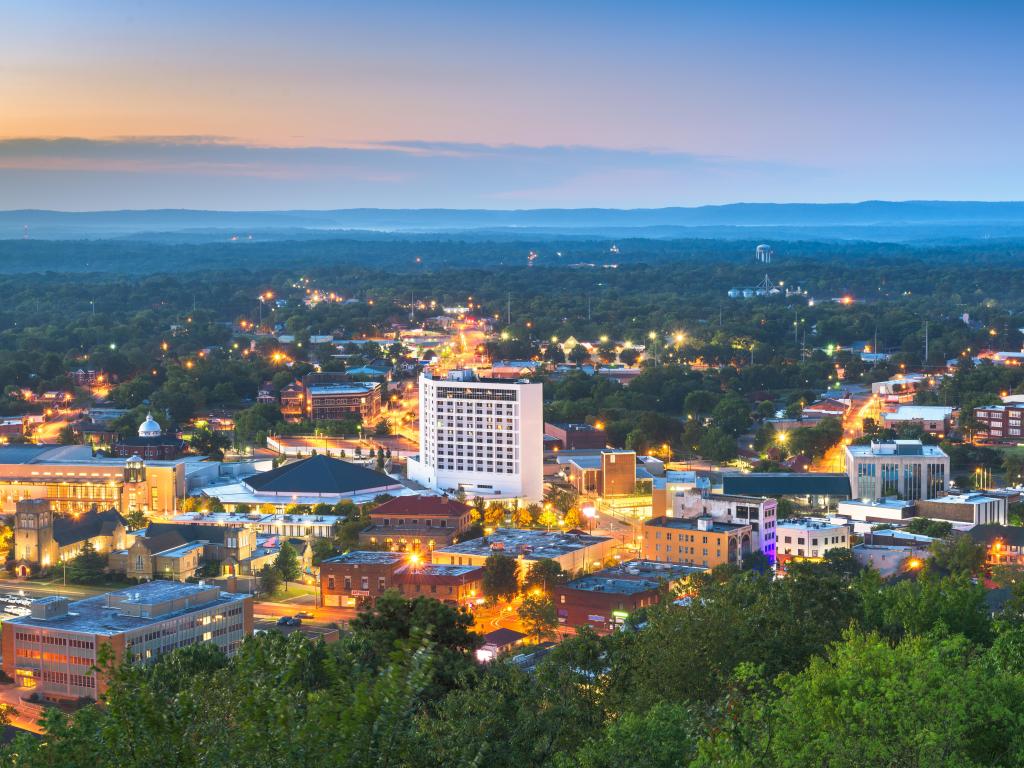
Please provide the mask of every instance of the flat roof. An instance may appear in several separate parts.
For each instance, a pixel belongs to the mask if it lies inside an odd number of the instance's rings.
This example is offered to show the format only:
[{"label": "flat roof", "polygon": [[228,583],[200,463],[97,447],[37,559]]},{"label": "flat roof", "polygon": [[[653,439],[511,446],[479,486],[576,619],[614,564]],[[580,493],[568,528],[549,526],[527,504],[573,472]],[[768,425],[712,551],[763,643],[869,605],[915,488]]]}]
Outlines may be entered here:
[{"label": "flat roof", "polygon": [[894,413],[882,413],[883,420],[941,420],[951,415],[953,410],[950,406],[942,406],[900,405]]},{"label": "flat roof", "polygon": [[439,553],[485,556],[496,553],[506,554],[514,557],[521,554],[529,555],[529,559],[554,558],[592,546],[611,541],[610,537],[536,530],[498,528],[491,535],[462,542],[438,549]]},{"label": "flat roof", "polygon": [[808,530],[819,530],[842,527],[849,527],[849,523],[845,521],[831,521],[827,519],[819,518],[788,518],[776,520],[776,528],[788,528]]},{"label": "flat roof", "polygon": [[[162,580],[155,580],[126,589],[98,595],[69,603],[67,613],[48,619],[36,618],[30,615],[7,620],[3,623],[36,628],[85,633],[110,636],[142,628],[202,609],[239,602],[247,599],[247,595],[216,591],[216,597],[180,609],[148,617],[130,615],[120,612],[119,605],[149,605],[201,596],[205,593],[214,594],[215,588],[207,584],[192,584]],[[52,597],[42,599],[53,603]]]},{"label": "flat roof", "polygon": [[307,391],[312,395],[332,395],[355,394],[367,394],[377,388],[379,384],[375,382],[369,383],[325,384],[308,386]]},{"label": "flat roof", "polygon": [[848,476],[844,473],[753,473],[729,474],[723,476],[723,491],[728,494],[775,496],[782,495],[815,495],[850,496],[850,485]]},{"label": "flat roof", "polygon": [[849,445],[845,447],[849,455],[856,457],[916,456],[935,458],[947,458],[947,454],[937,446],[927,445],[915,440],[896,440],[872,443],[867,445]]},{"label": "flat roof", "polygon": [[322,560],[321,563],[390,565],[402,562],[406,559],[406,555],[402,553],[383,551],[373,551],[356,550]]},{"label": "flat roof", "polygon": [[204,547],[206,542],[198,541],[196,542],[191,542],[160,552],[155,553],[156,556],[163,557],[173,558],[177,559],[191,552]]},{"label": "flat roof", "polygon": [[593,574],[572,581],[564,585],[564,589],[620,595],[633,595],[641,592],[657,590],[662,582],[639,579],[633,580],[627,580]]},{"label": "flat roof", "polygon": [[[645,526],[686,530],[706,530],[717,533],[724,533],[747,527],[749,524],[728,523],[708,518],[679,518],[663,516],[649,519],[644,522]],[[711,521],[711,526],[706,529],[700,529],[697,521],[702,519]]]},{"label": "flat roof", "polygon": [[840,501],[839,504],[844,505],[852,505],[870,508],[877,508],[895,510],[900,510],[914,505],[914,502],[900,499],[893,497],[887,497],[878,499],[853,499]]},{"label": "flat roof", "polygon": [[998,501],[1004,501],[1003,497],[988,496],[982,493],[966,493],[968,494],[950,495],[925,500],[929,503],[954,504],[968,504],[975,505]]}]

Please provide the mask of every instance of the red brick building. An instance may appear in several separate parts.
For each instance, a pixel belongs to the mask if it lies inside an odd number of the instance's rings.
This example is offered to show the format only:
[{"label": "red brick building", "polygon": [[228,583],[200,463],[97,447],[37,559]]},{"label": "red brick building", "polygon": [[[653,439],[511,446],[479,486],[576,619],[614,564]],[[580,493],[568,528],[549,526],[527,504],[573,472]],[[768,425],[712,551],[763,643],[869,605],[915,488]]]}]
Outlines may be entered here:
[{"label": "red brick building", "polygon": [[1024,404],[1007,404],[978,407],[974,409],[974,414],[978,427],[975,432],[976,439],[986,442],[999,443],[1015,443],[1024,442],[1024,426],[1022,426],[1024,411]]},{"label": "red brick building", "polygon": [[404,597],[411,599],[422,596],[433,598],[450,605],[468,607],[483,601],[482,590],[483,568],[476,566],[442,565],[436,564],[410,564],[400,567],[394,574],[394,581]]},{"label": "red brick building", "polygon": [[286,420],[292,422],[307,421],[328,421],[357,420],[370,425],[375,424],[380,416],[382,391],[381,384],[375,381],[361,382],[349,381],[343,373],[311,373],[281,390],[281,410]]},{"label": "red brick building", "polygon": [[320,565],[320,581],[322,605],[329,607],[360,607],[373,604],[387,589],[397,589],[396,573],[406,564],[406,555],[397,552],[365,551],[357,550],[323,560]]},{"label": "red brick building", "polygon": [[641,608],[656,604],[665,588],[676,586],[693,575],[704,572],[704,568],[641,560],[637,560],[599,571],[556,587],[553,593],[559,624],[568,627],[588,626],[601,634],[607,634],[620,627],[628,616]]},{"label": "red brick building", "polygon": [[471,525],[471,507],[447,496],[398,496],[382,504],[369,513],[372,525],[360,533],[359,544],[381,546],[394,551],[433,551],[435,547],[444,547],[456,542],[459,535]]},{"label": "red brick building", "polygon": [[564,450],[591,449],[601,449],[606,447],[607,438],[604,432],[590,425],[582,423],[546,423],[544,425],[544,434],[557,442],[559,449]]}]

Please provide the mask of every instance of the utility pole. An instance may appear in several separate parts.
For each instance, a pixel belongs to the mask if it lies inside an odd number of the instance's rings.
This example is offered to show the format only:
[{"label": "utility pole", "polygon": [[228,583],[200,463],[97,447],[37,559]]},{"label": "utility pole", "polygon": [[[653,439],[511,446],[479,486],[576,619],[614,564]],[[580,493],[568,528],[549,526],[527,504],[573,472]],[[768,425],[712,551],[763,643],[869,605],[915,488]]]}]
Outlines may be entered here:
[{"label": "utility pole", "polygon": [[592,320],[591,305],[591,298],[588,293],[587,300],[587,316],[588,322]]},{"label": "utility pole", "polygon": [[925,321],[924,328],[924,365],[927,366],[928,364],[929,348],[928,325],[928,321]]},{"label": "utility pole", "polygon": [[507,315],[506,322],[507,320],[507,325],[511,325],[511,292],[508,292],[507,297]]}]

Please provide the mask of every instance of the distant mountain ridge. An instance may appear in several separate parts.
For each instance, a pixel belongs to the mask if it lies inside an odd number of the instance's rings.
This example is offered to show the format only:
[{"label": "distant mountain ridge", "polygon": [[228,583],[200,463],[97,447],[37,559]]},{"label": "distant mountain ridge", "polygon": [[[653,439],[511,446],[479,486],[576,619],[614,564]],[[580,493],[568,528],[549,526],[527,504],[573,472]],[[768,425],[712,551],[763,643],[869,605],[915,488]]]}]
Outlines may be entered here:
[{"label": "distant mountain ridge", "polygon": [[535,209],[513,210],[460,209],[359,209],[266,211],[218,211],[177,209],[70,212],[31,209],[0,211],[0,239],[32,238],[61,239],[136,237],[149,233],[189,232],[220,239],[227,233],[243,235],[258,231],[261,239],[301,238],[304,231],[321,238],[330,232],[356,230],[393,233],[430,234],[492,231],[507,236],[517,232],[553,235],[561,233],[575,235],[657,237],[753,237],[760,228],[777,234],[844,239],[912,240],[916,239],[1014,237],[1024,236],[1024,202],[922,201],[868,201],[856,203],[739,203],[688,208],[674,207],[651,209]]}]

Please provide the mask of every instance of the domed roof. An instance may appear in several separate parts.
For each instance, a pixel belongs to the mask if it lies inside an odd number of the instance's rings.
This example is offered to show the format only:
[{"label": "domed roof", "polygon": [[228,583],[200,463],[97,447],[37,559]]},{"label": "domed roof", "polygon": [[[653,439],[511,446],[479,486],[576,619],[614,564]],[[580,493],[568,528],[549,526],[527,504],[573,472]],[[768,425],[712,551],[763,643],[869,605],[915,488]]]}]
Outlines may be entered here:
[{"label": "domed roof", "polygon": [[162,427],[153,418],[151,413],[148,413],[146,419],[140,426],[138,430],[139,437],[160,437],[162,434]]}]

